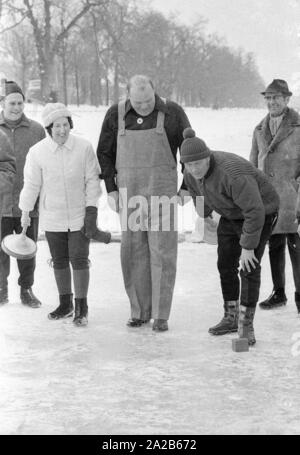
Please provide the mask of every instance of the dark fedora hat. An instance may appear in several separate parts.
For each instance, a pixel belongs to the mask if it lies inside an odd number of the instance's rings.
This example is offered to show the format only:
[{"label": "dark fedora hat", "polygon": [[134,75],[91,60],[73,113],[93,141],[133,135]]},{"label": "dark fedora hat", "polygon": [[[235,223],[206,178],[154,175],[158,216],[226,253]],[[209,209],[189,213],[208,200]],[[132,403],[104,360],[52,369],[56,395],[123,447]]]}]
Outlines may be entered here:
[{"label": "dark fedora hat", "polygon": [[283,94],[281,95],[291,96],[292,94],[293,93],[289,91],[288,85],[286,81],[281,79],[274,79],[271,84],[267,86],[266,90],[260,94],[264,95],[268,93],[277,93],[279,92]]}]

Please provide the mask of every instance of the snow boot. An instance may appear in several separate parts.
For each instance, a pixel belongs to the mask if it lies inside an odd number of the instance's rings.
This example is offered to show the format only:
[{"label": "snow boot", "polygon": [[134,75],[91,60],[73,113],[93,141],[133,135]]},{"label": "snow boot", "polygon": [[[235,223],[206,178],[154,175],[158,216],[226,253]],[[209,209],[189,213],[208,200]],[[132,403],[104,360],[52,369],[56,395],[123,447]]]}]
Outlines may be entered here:
[{"label": "snow boot", "polygon": [[216,325],[210,328],[209,329],[209,333],[213,335],[223,335],[229,333],[238,332],[238,300],[234,301],[224,301],[224,316],[220,322]]},{"label": "snow boot", "polygon": [[153,331],[167,331],[168,329],[168,321],[163,319],[154,319],[153,325],[152,328]]},{"label": "snow boot", "polygon": [[41,306],[41,302],[40,301],[34,294],[31,288],[25,288],[21,287],[20,291],[20,295],[21,303],[32,308],[38,308]]},{"label": "snow boot", "polygon": [[48,314],[48,318],[51,320],[56,320],[71,317],[73,314],[73,294],[65,294],[63,295],[59,295],[59,299],[60,303],[58,307],[52,312]]},{"label": "snow boot", "polygon": [[78,326],[86,326],[88,323],[88,311],[87,298],[75,298],[75,314],[74,318],[73,323]]},{"label": "snow boot", "polygon": [[2,305],[8,303],[8,287],[5,285],[4,285],[0,287],[0,305]]},{"label": "snow boot", "polygon": [[299,315],[300,313],[300,293],[296,292],[295,293],[295,301],[298,313]]},{"label": "snow boot", "polygon": [[276,290],[274,289],[271,294],[266,300],[262,301],[259,305],[261,309],[271,309],[285,305],[286,305],[287,299],[286,295],[285,294],[284,288],[279,288]]},{"label": "snow boot", "polygon": [[238,332],[239,338],[247,338],[248,340],[248,344],[251,346],[255,344],[256,342],[254,331],[253,323],[255,311],[257,309],[254,307],[246,307],[242,305],[240,305],[240,309],[238,323]]}]

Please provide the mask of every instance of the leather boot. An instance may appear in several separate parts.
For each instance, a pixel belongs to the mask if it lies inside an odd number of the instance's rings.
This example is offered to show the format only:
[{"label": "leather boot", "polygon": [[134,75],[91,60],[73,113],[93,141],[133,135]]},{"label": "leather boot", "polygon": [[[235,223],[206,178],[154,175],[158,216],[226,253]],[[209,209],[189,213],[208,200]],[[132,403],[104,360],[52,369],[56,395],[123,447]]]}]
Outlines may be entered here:
[{"label": "leather boot", "polygon": [[74,324],[78,326],[86,326],[88,323],[88,311],[87,298],[75,298],[75,313],[73,321]]},{"label": "leather boot", "polygon": [[216,325],[210,328],[209,329],[209,333],[213,335],[223,335],[229,333],[237,332],[238,328],[238,323],[237,325],[238,317],[238,301],[224,301],[224,316],[220,322]]},{"label": "leather boot", "polygon": [[286,305],[287,299],[285,292],[283,288],[280,288],[276,290],[273,290],[270,296],[265,300],[260,303],[259,304],[260,308],[265,309],[271,309],[285,305]]},{"label": "leather boot", "polygon": [[4,285],[0,287],[0,305],[2,305],[8,303],[8,287],[5,285]]},{"label": "leather boot", "polygon": [[300,313],[300,293],[296,292],[295,293],[295,301],[298,313],[299,315]]},{"label": "leather boot", "polygon": [[246,307],[242,305],[240,305],[239,317],[238,322],[238,332],[239,338],[248,338],[248,344],[251,346],[255,344],[256,342],[254,331],[253,322],[256,308],[248,307]]},{"label": "leather boot", "polygon": [[149,319],[145,319],[131,318],[127,321],[126,325],[129,327],[140,327],[144,324],[148,323],[151,320]]},{"label": "leather boot", "polygon": [[168,329],[168,321],[163,319],[154,319],[153,326],[152,325],[152,330],[157,331],[167,331]]},{"label": "leather boot", "polygon": [[20,293],[21,303],[32,308],[38,308],[41,306],[41,302],[40,301],[34,294],[30,286],[28,289],[21,287]]},{"label": "leather boot", "polygon": [[65,294],[63,295],[59,295],[59,301],[60,303],[58,307],[52,312],[48,314],[48,318],[51,320],[56,320],[65,318],[70,317],[73,315],[73,294]]}]

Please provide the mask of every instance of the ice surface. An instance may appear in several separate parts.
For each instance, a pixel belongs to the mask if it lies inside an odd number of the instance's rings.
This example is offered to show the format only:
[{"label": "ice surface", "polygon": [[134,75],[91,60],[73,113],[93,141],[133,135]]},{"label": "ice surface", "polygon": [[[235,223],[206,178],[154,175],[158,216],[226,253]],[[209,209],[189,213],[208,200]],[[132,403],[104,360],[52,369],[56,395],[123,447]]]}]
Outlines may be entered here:
[{"label": "ice surface", "polygon": [[[20,304],[16,287],[17,272],[14,264],[10,280],[10,303],[0,308],[0,389],[0,434],[255,434],[300,434],[299,411],[300,327],[294,304],[290,265],[287,266],[289,303],[286,308],[268,312],[257,309],[255,324],[257,345],[247,353],[234,353],[231,348],[231,341],[236,335],[211,337],[206,330],[220,319],[222,312],[221,296],[216,265],[216,247],[200,243],[196,244],[184,243],[179,244],[178,270],[169,332],[163,333],[152,332],[150,324],[138,329],[128,329],[125,324],[129,314],[129,305],[123,289],[119,259],[119,244],[106,245],[93,243],[91,247],[91,278],[89,298],[90,315],[88,328],[74,327],[71,321],[48,321],[47,314],[58,304],[53,274],[47,263],[49,255],[47,243],[42,241],[38,243],[37,267],[35,291],[43,302],[41,309],[30,309]],[[268,263],[264,257],[261,296],[266,297],[271,287]]]},{"label": "ice surface", "polygon": [[[46,262],[50,255],[46,241],[39,241],[38,245],[37,266],[34,290],[43,303],[41,309],[30,309],[19,304],[16,262],[12,259],[12,271],[9,279],[10,303],[0,307],[0,434],[22,435],[27,434],[218,434],[300,434],[299,408],[300,328],[293,298],[293,284],[289,258],[287,262],[287,293],[289,301],[285,308],[272,311],[257,310],[255,321],[257,345],[245,353],[234,353],[231,348],[231,341],[236,335],[213,337],[207,333],[208,328],[218,322],[222,315],[222,301],[216,262],[216,246],[185,242],[179,244],[177,278],[168,332],[160,333],[152,332],[150,324],[137,329],[126,328],[126,321],[129,316],[129,303],[123,287],[119,256],[120,244],[91,244],[91,276],[89,298],[89,325],[85,328],[74,327],[71,321],[49,321],[46,316],[58,303],[53,271]],[[240,110],[206,111],[188,110],[194,126],[210,147],[233,151],[247,155],[251,141],[251,130],[264,113],[260,111]],[[85,135],[90,131],[92,141],[96,142],[104,109],[97,113],[80,111],[77,116],[82,120],[80,131]],[[265,298],[272,288],[267,254],[262,263],[261,297]]]}]

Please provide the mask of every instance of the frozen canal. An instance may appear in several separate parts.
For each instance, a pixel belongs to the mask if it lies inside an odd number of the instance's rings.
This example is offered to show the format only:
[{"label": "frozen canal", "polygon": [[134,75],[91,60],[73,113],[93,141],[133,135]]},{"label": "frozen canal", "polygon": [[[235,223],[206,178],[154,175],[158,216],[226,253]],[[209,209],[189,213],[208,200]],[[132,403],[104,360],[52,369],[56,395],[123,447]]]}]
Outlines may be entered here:
[{"label": "frozen canal", "polygon": [[[290,265],[287,266],[288,280],[287,292],[289,300],[287,307],[269,312],[258,310],[255,322],[257,345],[247,353],[233,353],[230,340],[236,336],[211,337],[206,330],[220,319],[222,308],[218,274],[216,268],[216,247],[204,244],[179,243],[179,251],[177,279],[169,331],[165,333],[152,332],[150,324],[139,329],[128,329],[125,324],[129,314],[129,304],[123,288],[119,259],[119,244],[106,245],[92,243],[91,250],[90,318],[88,328],[74,327],[71,321],[48,321],[47,314],[57,303],[54,279],[47,262],[49,255],[47,243],[41,240],[38,244],[36,283],[34,289],[43,302],[43,307],[34,310],[22,306],[18,299],[15,260],[10,280],[10,303],[0,308],[0,434],[18,435],[45,434],[87,435],[136,434],[300,434],[300,404],[299,383],[300,361],[300,319],[296,316]],[[271,287],[267,256],[264,257],[261,297],[267,296]]]}]

